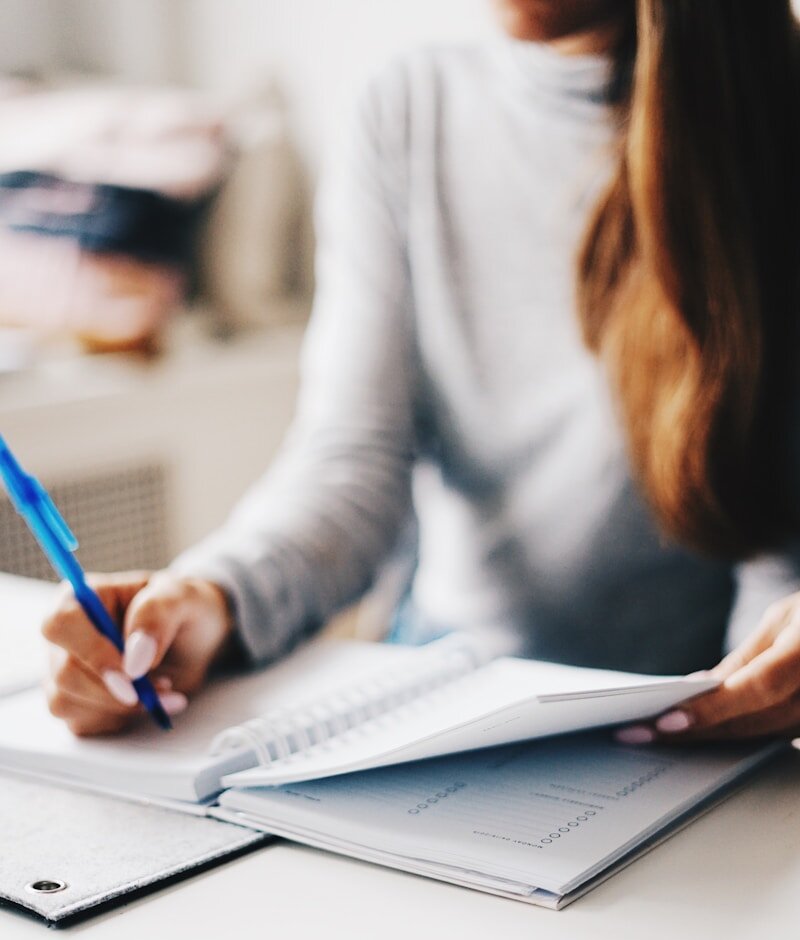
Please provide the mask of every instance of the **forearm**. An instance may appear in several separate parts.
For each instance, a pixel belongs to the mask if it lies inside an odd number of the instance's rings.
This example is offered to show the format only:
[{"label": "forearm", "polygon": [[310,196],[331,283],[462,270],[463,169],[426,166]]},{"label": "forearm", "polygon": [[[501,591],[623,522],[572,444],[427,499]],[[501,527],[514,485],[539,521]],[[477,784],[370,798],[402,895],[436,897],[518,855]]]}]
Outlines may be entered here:
[{"label": "forearm", "polygon": [[370,434],[335,435],[328,429],[325,440],[306,441],[289,446],[273,470],[245,496],[223,529],[174,561],[172,569],[202,577],[219,585],[229,598],[237,632],[250,657],[257,663],[273,659],[368,589],[381,562],[392,549],[410,506],[409,480],[412,455],[403,438],[375,430]]},{"label": "forearm", "polygon": [[241,639],[254,660],[269,660],[364,592],[396,540],[410,507],[410,469],[414,458],[419,364],[416,349],[413,302],[405,239],[405,153],[402,82],[394,71],[367,91],[338,160],[334,161],[318,205],[317,294],[301,362],[301,391],[293,429],[274,468],[244,499],[221,531],[176,561],[174,567],[214,581],[228,594]]}]

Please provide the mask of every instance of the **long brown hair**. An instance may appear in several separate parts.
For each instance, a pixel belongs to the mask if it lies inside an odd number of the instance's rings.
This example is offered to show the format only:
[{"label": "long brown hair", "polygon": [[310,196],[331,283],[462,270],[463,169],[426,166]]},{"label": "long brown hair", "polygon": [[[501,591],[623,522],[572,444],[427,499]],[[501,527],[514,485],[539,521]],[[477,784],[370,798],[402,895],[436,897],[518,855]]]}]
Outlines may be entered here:
[{"label": "long brown hair", "polygon": [[796,370],[800,228],[797,178],[800,174],[797,27],[788,0],[638,0],[618,52],[619,161],[617,171],[588,225],[578,262],[578,304],[585,341],[605,359],[625,424],[633,469],[665,532],[694,549],[739,558],[782,541],[789,525],[786,441],[790,373]]}]

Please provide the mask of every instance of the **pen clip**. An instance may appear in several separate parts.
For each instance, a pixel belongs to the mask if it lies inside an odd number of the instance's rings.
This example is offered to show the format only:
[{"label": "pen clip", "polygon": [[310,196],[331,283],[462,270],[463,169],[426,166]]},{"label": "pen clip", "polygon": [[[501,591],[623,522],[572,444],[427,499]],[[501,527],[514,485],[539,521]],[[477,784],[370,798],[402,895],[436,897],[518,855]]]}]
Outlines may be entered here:
[{"label": "pen clip", "polygon": [[51,528],[53,534],[67,551],[75,551],[78,547],[78,541],[65,521],[47,492],[35,477],[29,476],[28,480],[31,485],[40,510]]}]

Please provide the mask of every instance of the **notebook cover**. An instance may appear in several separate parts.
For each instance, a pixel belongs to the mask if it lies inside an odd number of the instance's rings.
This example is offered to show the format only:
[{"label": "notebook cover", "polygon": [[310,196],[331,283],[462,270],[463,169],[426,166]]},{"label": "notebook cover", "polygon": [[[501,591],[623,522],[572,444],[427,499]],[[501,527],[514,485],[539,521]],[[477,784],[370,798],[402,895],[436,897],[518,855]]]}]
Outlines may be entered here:
[{"label": "notebook cover", "polygon": [[82,915],[158,885],[270,841],[267,835],[206,817],[183,814],[152,806],[140,805],[9,776],[0,776],[0,831],[4,850],[0,854],[0,907],[10,904],[38,915],[53,924]]}]

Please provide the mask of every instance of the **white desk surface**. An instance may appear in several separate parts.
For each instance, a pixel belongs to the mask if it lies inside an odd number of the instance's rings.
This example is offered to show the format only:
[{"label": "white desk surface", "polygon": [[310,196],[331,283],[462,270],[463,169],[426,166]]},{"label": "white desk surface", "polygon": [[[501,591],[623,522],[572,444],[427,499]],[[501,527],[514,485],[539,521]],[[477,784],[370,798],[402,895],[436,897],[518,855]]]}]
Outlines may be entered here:
[{"label": "white desk surface", "polygon": [[[792,752],[754,778],[728,800],[563,911],[555,912],[284,843],[277,843],[65,929],[66,934],[88,940],[222,940],[250,938],[420,940],[430,937],[465,940],[513,940],[517,938],[585,940],[610,940],[678,938],[796,940],[800,935],[800,752]],[[8,909],[0,909],[1,940],[44,940],[46,927],[41,922]]]},{"label": "white desk surface", "polygon": [[34,682],[43,672],[46,645],[40,633],[40,627],[45,615],[55,602],[57,587],[53,584],[0,573],[0,693],[17,685]]}]

